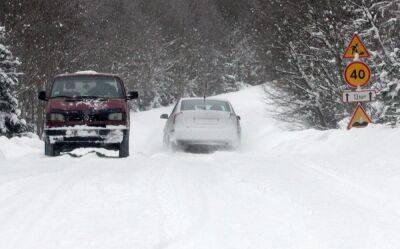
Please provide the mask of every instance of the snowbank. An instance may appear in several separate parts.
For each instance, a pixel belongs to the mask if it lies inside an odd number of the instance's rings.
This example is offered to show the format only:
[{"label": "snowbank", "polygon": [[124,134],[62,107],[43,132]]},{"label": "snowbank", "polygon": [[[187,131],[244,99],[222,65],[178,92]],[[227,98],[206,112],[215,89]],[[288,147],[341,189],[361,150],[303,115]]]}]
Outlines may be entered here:
[{"label": "snowbank", "polygon": [[241,249],[245,248],[310,249],[378,249],[400,249],[400,160],[398,153],[400,130],[376,126],[358,130],[304,131],[288,131],[278,122],[269,117],[263,100],[264,96],[261,87],[252,87],[241,91],[220,96],[229,99],[242,119],[243,143],[239,151],[221,151],[210,154],[173,153],[162,148],[162,131],[165,121],[159,118],[160,114],[171,112],[172,107],[132,114],[131,157],[124,159],[105,158],[112,155],[98,150],[99,156],[87,149],[80,149],[69,155],[53,158],[44,158],[42,142],[37,138],[0,139],[0,151],[6,159],[0,162],[0,241],[2,249],[55,248],[61,249],[80,248],[183,248],[224,248]]},{"label": "snowbank", "polygon": [[11,159],[21,157],[27,155],[33,154],[33,156],[37,156],[43,149],[43,145],[41,140],[37,136],[33,135],[22,137],[16,137],[9,139],[3,136],[0,136],[0,158],[2,157],[5,159]]}]

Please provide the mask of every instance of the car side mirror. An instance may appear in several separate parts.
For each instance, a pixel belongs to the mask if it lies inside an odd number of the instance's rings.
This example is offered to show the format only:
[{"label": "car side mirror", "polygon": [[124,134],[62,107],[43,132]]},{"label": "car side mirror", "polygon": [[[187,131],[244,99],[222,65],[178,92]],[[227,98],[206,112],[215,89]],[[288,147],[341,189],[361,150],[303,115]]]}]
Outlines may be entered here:
[{"label": "car side mirror", "polygon": [[44,101],[48,101],[48,98],[46,94],[46,91],[40,91],[38,94],[38,99]]},{"label": "car side mirror", "polygon": [[169,115],[167,114],[163,114],[159,117],[162,119],[169,119]]},{"label": "car side mirror", "polygon": [[138,99],[139,95],[137,91],[130,91],[128,94],[127,99],[129,100]]}]

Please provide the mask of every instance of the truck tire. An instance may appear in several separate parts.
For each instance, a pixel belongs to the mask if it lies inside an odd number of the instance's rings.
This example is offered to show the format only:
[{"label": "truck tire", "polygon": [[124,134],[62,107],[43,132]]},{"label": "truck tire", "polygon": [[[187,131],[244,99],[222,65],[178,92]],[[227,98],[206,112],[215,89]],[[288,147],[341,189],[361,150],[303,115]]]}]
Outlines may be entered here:
[{"label": "truck tire", "polygon": [[49,139],[46,139],[45,144],[45,155],[48,156],[53,157],[58,156],[60,155],[60,151],[55,144],[51,144],[48,140]]},{"label": "truck tire", "polygon": [[119,147],[119,158],[124,158],[129,157],[129,131],[124,131],[123,140],[120,144]]}]

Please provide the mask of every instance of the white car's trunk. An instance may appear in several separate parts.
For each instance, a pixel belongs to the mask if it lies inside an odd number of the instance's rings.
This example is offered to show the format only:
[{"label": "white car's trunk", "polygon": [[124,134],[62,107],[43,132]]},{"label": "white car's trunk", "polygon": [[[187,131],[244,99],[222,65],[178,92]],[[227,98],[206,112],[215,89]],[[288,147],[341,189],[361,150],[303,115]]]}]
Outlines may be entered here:
[{"label": "white car's trunk", "polygon": [[183,119],[185,127],[194,127],[198,128],[203,127],[215,128],[220,127],[226,127],[226,126],[229,122],[230,117],[230,113],[228,112],[223,111],[201,110],[197,110],[193,111],[184,111],[181,115]]}]

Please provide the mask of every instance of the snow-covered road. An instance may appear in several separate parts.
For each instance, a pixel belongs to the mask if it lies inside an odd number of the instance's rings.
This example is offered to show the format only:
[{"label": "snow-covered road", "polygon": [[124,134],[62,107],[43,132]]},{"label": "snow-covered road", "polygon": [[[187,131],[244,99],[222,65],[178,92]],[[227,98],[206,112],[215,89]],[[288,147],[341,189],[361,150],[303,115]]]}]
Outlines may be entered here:
[{"label": "snow-covered road", "polygon": [[220,248],[339,249],[400,248],[400,159],[399,155],[400,131],[379,127],[350,131],[286,131],[266,115],[261,88],[255,87],[227,95],[242,118],[243,144],[239,152],[223,151],[207,154],[174,153],[163,150],[161,140],[163,121],[158,118],[164,112],[170,112],[170,107],[132,114],[133,130],[131,140],[131,157],[126,159],[104,158],[84,150],[75,151],[77,158],[67,154],[57,158],[44,158],[41,142],[37,139],[22,138],[9,140],[0,137],[0,249],[49,249],[174,248],[188,249],[193,248]]}]

